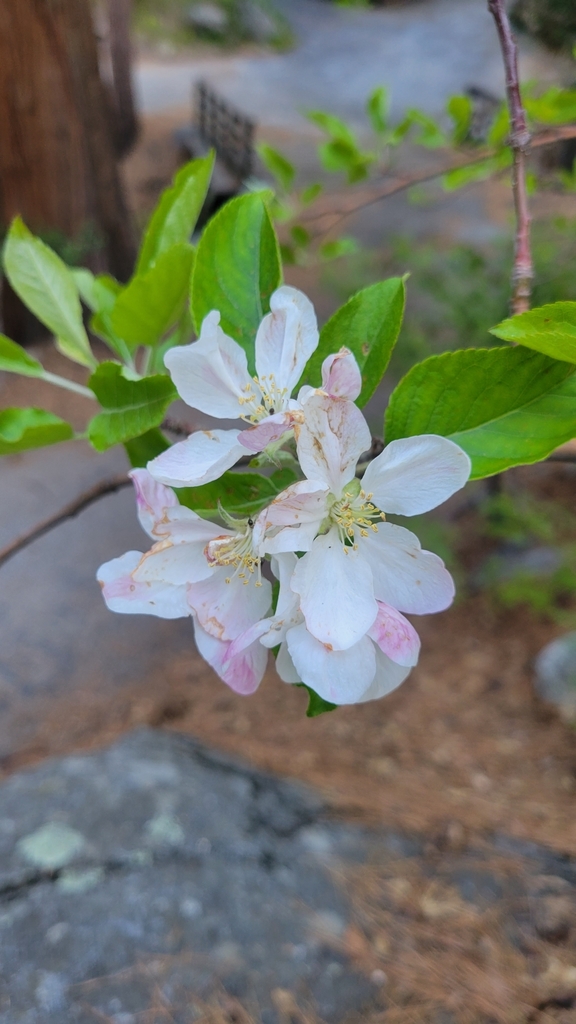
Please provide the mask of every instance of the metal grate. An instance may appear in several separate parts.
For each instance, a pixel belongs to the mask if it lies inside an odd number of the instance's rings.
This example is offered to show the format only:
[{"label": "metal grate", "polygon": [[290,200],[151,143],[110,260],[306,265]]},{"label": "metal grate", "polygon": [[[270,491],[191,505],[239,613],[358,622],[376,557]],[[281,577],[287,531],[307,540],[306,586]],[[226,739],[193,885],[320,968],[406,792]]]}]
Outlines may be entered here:
[{"label": "metal grate", "polygon": [[200,82],[196,87],[196,108],[198,129],[204,141],[215,148],[217,155],[233,174],[242,179],[249,177],[253,169],[255,124],[248,118],[241,114],[204,82]]}]

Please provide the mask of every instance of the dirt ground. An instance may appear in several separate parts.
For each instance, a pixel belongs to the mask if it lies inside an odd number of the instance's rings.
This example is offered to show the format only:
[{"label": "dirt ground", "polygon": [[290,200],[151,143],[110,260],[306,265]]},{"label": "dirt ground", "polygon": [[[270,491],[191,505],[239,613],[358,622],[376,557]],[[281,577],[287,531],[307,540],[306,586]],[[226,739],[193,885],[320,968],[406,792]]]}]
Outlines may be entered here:
[{"label": "dirt ground", "polygon": [[[576,856],[576,746],[573,731],[534,696],[533,660],[538,651],[563,629],[524,610],[499,611],[484,592],[466,595],[447,612],[415,621],[422,639],[422,656],[416,671],[398,691],[379,703],[347,708],[308,720],[304,692],[281,683],[270,670],[257,694],[245,699],[227,690],[208,669],[199,674],[188,658],[172,663],[169,677],[144,690],[136,682],[105,702],[94,690],[48,706],[33,745],[3,766],[7,772],[42,755],[103,745],[124,731],[142,723],[193,733],[205,742],[242,756],[258,767],[311,784],[324,792],[333,814],[374,826],[426,837],[430,858],[455,857],[468,849],[488,846],[496,833],[541,844],[561,854]],[[450,888],[431,888],[424,865],[402,860],[393,874],[376,866],[361,868],[343,881],[353,897],[359,923],[345,936],[345,949],[366,971],[383,970],[389,979],[390,1008],[370,1019],[372,1024],[435,1021],[561,1022],[576,1023],[576,963],[573,945],[552,946],[535,939],[530,948],[520,948],[505,930],[500,910],[479,911],[458,900]],[[125,170],[134,210],[140,222],[176,166],[177,155],[162,118],[162,132],[152,118]],[[536,497],[553,499],[575,511],[576,465],[549,464],[508,473],[506,486],[527,487]],[[477,538],[477,513],[472,510],[459,516],[459,560],[469,571],[479,564],[489,548]],[[242,1009],[224,998],[221,1012],[207,1009],[205,1023],[246,1022]],[[313,1018],[280,993],[278,1000],[286,1024],[311,1024]],[[546,1002],[546,977],[556,994],[569,976],[569,995]],[[377,893],[385,890],[395,898],[395,913],[379,908]],[[82,400],[74,400],[73,418],[80,416]],[[20,400],[14,389],[11,404]]]}]

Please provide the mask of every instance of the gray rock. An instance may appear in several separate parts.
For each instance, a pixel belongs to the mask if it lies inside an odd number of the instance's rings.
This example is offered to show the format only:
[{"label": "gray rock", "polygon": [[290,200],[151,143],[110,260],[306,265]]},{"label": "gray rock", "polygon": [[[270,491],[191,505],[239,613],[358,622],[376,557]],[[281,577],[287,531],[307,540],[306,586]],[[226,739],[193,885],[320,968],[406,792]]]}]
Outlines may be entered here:
[{"label": "gray rock", "polygon": [[369,1005],[379,990],[375,982],[358,974],[335,946],[351,919],[348,906],[306,833],[316,826],[327,832],[334,857],[350,849],[358,856],[366,855],[366,839],[354,829],[342,844],[342,828],[319,821],[323,803],[309,790],[261,774],[236,761],[207,750],[185,737],[142,729],[102,753],[45,762],[37,768],[11,776],[0,790],[0,820],[14,823],[0,832],[0,962],[1,1024],[62,1024],[63,1020],[89,1024],[97,1015],[125,1024],[151,1008],[155,989],[177,1015],[193,995],[207,1000],[218,989],[259,1005],[262,1021],[280,1022],[272,994],[280,988],[313,1005],[322,1019],[334,1022]]},{"label": "gray rock", "polygon": [[576,632],[572,632],[547,644],[538,655],[535,662],[535,688],[542,698],[555,706],[565,721],[576,722]]},{"label": "gray rock", "polygon": [[186,18],[188,25],[193,29],[220,35],[225,34],[228,26],[228,20],[226,12],[216,3],[206,2],[194,4],[189,8]]}]

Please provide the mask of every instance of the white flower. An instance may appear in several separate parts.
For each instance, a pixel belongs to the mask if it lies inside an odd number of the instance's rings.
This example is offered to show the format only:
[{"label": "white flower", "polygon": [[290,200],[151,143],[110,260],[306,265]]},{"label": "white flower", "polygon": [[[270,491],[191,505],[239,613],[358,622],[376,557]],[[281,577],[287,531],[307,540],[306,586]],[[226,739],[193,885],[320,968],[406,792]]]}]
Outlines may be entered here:
[{"label": "white flower", "polygon": [[153,460],[148,467],[156,479],[173,486],[197,486],[215,480],[250,450],[257,453],[292,427],[291,414],[300,407],[290,398],[308,360],[318,345],[318,329],[313,306],[304,294],[293,288],[282,286],[270,298],[270,312],[261,322],[255,341],[256,378],[249,374],[246,354],[241,346],[225,334],[219,325],[221,315],[215,310],[204,319],[198,341],[186,346],[174,347],[166,353],[165,362],[180,395],[189,406],[217,418],[232,419],[240,418],[251,425],[263,424],[263,428],[249,440],[242,436],[251,431],[227,430],[198,431]]},{"label": "white flower", "polygon": [[379,602],[412,615],[441,611],[450,605],[454,595],[454,582],[439,557],[422,549],[416,536],[402,527],[385,522],[385,512],[409,516],[423,513],[438,505],[463,486],[468,479],[471,465],[468,456],[452,441],[432,434],[393,441],[367,468],[361,485],[354,472],[360,455],[370,447],[370,432],[362,413],[351,403],[316,394],[307,400],[305,422],[297,428],[298,459],[308,480],[296,483],[281,494],[259,515],[253,537],[261,552],[306,551],[296,563],[290,587],[298,596],[307,631],[332,651],[347,651],[364,639],[378,620]]},{"label": "white flower", "polygon": [[290,586],[298,560],[295,555],[286,553],[272,559],[273,570],[281,583],[275,615],[256,624],[235,640],[228,649],[228,658],[237,659],[245,649],[251,650],[257,637],[266,648],[280,646],[275,666],[281,679],[288,683],[303,682],[324,699],[335,704],[353,704],[379,698],[391,692],[403,682],[417,662],[420,648],[419,637],[411,624],[396,609],[378,601],[376,619],[364,637],[345,650],[336,650],[314,637],[307,628],[299,604],[299,599]]},{"label": "white flower", "polygon": [[[170,349],[165,356],[165,362],[180,395],[188,405],[214,417],[228,419],[240,418],[249,425],[244,429],[197,431],[150,462],[147,468],[158,481],[171,486],[199,486],[217,479],[243,456],[261,451],[291,430],[295,422],[303,419],[303,403],[316,390],[308,386],[301,389],[298,402],[291,397],[308,360],[317,347],[319,335],[313,306],[302,292],[283,285],[272,296],[270,302],[271,311],[261,322],[255,341],[256,377],[250,377],[246,354],[239,344],[226,335],[219,326],[220,314],[214,310],[204,319],[199,340],[189,345]],[[322,385],[327,394],[354,400],[361,391],[361,376],[354,357],[346,348],[324,360],[322,368]]]},{"label": "white flower", "polygon": [[163,618],[193,617],[197,644],[201,654],[231,687],[241,693],[252,693],[258,686],[265,671],[267,656],[261,645],[255,644],[244,649],[237,658],[226,657],[232,641],[268,613],[271,602],[271,585],[261,577],[260,558],[252,542],[253,524],[249,519],[239,523],[237,529],[227,529],[202,519],[192,511],[179,504],[175,494],[167,488],[155,482],[146,470],[134,470],[131,475],[135,485],[139,518],[144,529],[156,542],[148,553],[132,551],[101,566],[97,574],[107,606],[115,612],[150,614]]}]

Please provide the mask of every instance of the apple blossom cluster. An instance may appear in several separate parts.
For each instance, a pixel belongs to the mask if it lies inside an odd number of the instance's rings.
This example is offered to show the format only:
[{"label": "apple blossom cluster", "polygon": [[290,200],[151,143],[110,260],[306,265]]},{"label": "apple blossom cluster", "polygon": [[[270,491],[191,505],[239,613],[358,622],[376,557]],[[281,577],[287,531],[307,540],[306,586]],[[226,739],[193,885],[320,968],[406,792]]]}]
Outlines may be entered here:
[{"label": "apple blossom cluster", "polygon": [[[250,376],[245,351],[222,331],[218,311],[206,316],[198,341],[169,350],[164,360],[179,393],[188,405],[214,417],[243,421],[240,429],[198,431],[132,473],[140,522],[155,543],[148,552],[131,551],[101,566],[98,576],[108,608],[117,612],[150,614],[165,618],[192,616],[198,650],[226,684],[240,694],[254,693],[264,676],[269,649],[275,649],[277,674],[287,683],[304,683],[324,700],[336,704],[353,704],[384,696],[402,683],[418,660],[420,640],[406,616],[440,612],[453,602],[454,582],[439,556],[423,549],[413,532],[386,521],[386,515],[414,516],[436,507],[466,483],[471,467],[467,454],[451,440],[431,434],[392,441],[379,456],[358,468],[371,446],[370,428],[355,401],[361,392],[361,374],[353,354],[344,347],[324,360],[321,387],[303,386],[291,397],[319,340],[314,308],[302,293],[285,285],[275,292],[255,338],[256,376]],[[294,453],[301,479],[296,480],[253,517],[238,518],[221,509],[222,524],[210,522],[180,503],[173,488],[198,487],[217,479],[250,452],[278,459],[280,450]]]}]

